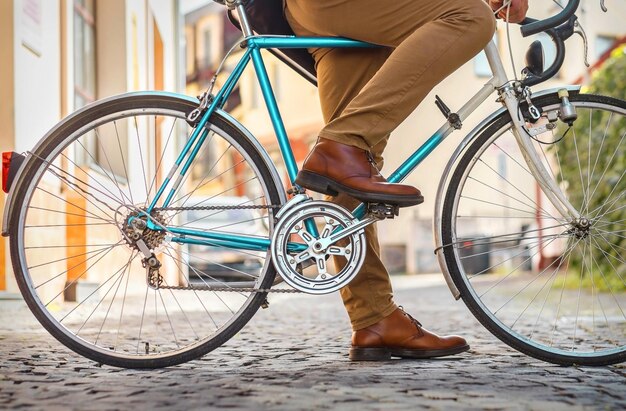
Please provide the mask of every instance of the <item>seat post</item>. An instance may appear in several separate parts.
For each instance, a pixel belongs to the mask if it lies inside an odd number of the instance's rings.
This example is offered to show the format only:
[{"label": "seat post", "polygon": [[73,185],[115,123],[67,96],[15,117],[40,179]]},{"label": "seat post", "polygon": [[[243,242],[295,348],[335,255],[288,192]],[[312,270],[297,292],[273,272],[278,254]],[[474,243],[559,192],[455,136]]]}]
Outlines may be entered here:
[{"label": "seat post", "polygon": [[251,27],[248,20],[244,4],[246,2],[242,0],[226,0],[226,4],[227,4],[229,8],[235,8],[237,13],[238,18],[241,26],[241,29],[243,33],[245,38],[247,38],[253,35]]}]

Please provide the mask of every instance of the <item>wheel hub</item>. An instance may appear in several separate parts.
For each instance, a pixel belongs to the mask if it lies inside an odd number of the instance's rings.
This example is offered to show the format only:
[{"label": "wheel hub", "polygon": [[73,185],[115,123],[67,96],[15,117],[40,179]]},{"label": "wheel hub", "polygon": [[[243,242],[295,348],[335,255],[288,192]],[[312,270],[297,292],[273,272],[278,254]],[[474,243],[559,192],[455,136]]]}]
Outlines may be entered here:
[{"label": "wheel hub", "polygon": [[574,236],[579,239],[583,239],[587,238],[590,232],[592,226],[592,222],[588,218],[582,217],[573,223],[570,232]]}]

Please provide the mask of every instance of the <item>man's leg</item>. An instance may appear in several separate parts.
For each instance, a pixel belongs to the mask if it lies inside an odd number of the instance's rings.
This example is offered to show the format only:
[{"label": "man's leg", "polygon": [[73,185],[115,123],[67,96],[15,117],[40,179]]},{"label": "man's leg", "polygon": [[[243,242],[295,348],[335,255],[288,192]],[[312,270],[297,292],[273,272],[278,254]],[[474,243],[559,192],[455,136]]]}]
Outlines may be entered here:
[{"label": "man's leg", "polygon": [[[319,92],[324,118],[326,124],[339,116],[345,108],[379,69],[393,50],[386,48],[379,49],[357,49],[353,50],[339,49],[316,49],[313,54],[316,59]],[[340,292],[354,330],[362,329],[378,322],[392,313],[397,308],[393,300],[392,289],[388,273],[381,259],[376,224],[366,227],[366,256],[361,270],[348,286],[344,287]],[[351,211],[361,202],[345,194],[327,198]],[[371,151],[380,168],[383,164],[383,152],[388,139],[388,135]],[[335,258],[335,264],[340,266],[346,263],[342,258]]]},{"label": "man's leg", "polygon": [[[359,274],[341,293],[354,329],[350,358],[354,360],[385,360],[393,355],[402,357],[423,358],[456,354],[470,349],[464,339],[456,336],[440,337],[422,328],[421,324],[395,306],[388,274],[380,259],[380,254],[375,227],[371,226],[366,230],[367,246],[367,255],[365,263]],[[381,55],[369,54],[369,50],[345,50],[313,49],[311,51],[316,61],[320,96],[325,119],[329,125],[341,117],[380,72],[380,68],[388,61],[389,49],[374,49],[384,51]],[[302,36],[326,34],[310,30],[299,23],[310,18],[323,18],[323,13],[317,16],[311,16],[305,13],[295,17],[287,10],[287,17],[295,33]],[[367,151],[373,154],[376,162],[382,167],[382,155],[389,133],[366,147]],[[358,201],[343,194],[333,200],[351,209]],[[288,8],[293,4],[297,10],[304,0],[288,0]],[[322,8],[330,6],[339,0],[318,3]],[[354,6],[370,1],[360,2],[351,1]],[[345,143],[349,143],[351,139],[348,134]],[[346,3],[350,0],[341,0]]]},{"label": "man's leg", "polygon": [[[312,49],[311,51],[315,59],[318,76],[318,90],[325,124],[336,118],[384,63],[392,51],[389,47],[375,49]],[[366,256],[360,272],[352,282],[341,290],[341,295],[352,324],[353,329],[358,330],[375,323],[388,316],[397,308],[392,299],[392,289],[388,274],[380,258],[380,247],[378,242],[376,225],[371,225],[365,229],[366,241]],[[358,205],[360,201],[341,193],[338,197],[329,197],[328,199],[351,210]],[[296,34],[302,36],[315,35],[300,26],[291,17],[288,9],[286,15]],[[382,166],[382,154],[387,142],[387,137],[378,144],[373,153],[378,164]],[[341,265],[342,261],[337,259],[336,264]]]},{"label": "man's leg", "polygon": [[291,15],[305,30],[320,36],[343,36],[395,48],[390,56],[376,73],[342,111],[340,115],[328,123],[320,133],[320,137],[366,150],[370,150],[389,135],[419,104],[434,86],[482,50],[495,32],[495,20],[491,10],[483,0],[397,0],[385,2],[378,0],[326,0],[322,1],[288,0],[288,8]]}]

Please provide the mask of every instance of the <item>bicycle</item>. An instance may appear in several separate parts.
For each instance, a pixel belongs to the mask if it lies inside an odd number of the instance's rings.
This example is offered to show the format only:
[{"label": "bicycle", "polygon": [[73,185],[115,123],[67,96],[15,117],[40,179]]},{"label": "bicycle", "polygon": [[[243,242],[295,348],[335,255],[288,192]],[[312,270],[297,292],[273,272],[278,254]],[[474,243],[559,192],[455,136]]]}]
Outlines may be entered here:
[{"label": "bicycle", "polygon": [[[139,92],[108,98],[81,109],[58,124],[26,156],[11,185],[2,231],[9,236],[13,267],[22,294],[37,319],[59,341],[76,352],[97,362],[121,367],[144,368],[171,366],[205,355],[233,337],[267,301],[268,292],[332,293],[350,282],[363,262],[364,226],[397,215],[397,206],[364,203],[352,212],[329,202],[314,200],[293,183],[298,170],[261,55],[261,48],[373,47],[366,43],[344,38],[254,35],[247,20],[244,0],[221,1],[239,16],[244,34],[242,57],[215,96],[210,88],[199,100],[169,93]],[[439,185],[434,222],[437,259],[454,297],[461,298],[484,327],[511,347],[536,358],[558,364],[603,365],[626,361],[626,303],[618,288],[624,286],[624,195],[626,187],[623,170],[626,102],[609,97],[581,94],[576,86],[531,93],[530,88],[553,76],[564,62],[565,40],[573,34],[579,0],[571,0],[561,13],[541,22],[529,20],[521,28],[525,36],[546,31],[558,48],[555,62],[544,71],[540,48],[532,45],[523,80],[509,80],[493,41],[484,49],[494,76],[455,114],[438,101],[447,122],[387,178],[400,183],[485,100],[496,93],[503,107],[485,119],[463,139],[452,154]],[[248,62],[252,60],[285,163],[291,188],[287,194],[273,160],[249,131],[222,109]],[[472,252],[474,246],[491,246],[495,261],[487,269],[473,270],[473,260],[487,252]],[[548,247],[556,248],[559,256],[538,270],[531,263]],[[264,222],[255,234],[246,234],[241,226],[251,221]],[[542,192],[535,200],[524,189],[536,181]],[[328,263],[331,256],[344,258],[336,266]],[[502,164],[515,169],[513,175],[503,170]]]}]

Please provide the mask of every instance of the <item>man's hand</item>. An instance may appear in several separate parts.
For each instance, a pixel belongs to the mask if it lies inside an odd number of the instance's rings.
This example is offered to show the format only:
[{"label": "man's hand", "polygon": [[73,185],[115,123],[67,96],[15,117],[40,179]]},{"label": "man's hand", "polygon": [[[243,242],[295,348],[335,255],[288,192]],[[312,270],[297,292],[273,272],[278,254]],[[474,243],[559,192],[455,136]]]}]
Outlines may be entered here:
[{"label": "man's hand", "polygon": [[[510,4],[511,2],[508,21],[512,23],[519,23],[524,20],[529,7],[528,0],[511,0]],[[504,4],[506,0],[488,0],[489,4],[494,11],[500,9]],[[505,7],[497,13],[497,17],[506,20],[507,14],[507,7]]]}]

